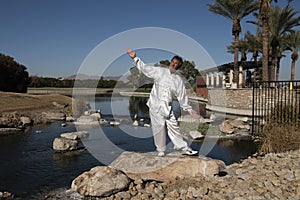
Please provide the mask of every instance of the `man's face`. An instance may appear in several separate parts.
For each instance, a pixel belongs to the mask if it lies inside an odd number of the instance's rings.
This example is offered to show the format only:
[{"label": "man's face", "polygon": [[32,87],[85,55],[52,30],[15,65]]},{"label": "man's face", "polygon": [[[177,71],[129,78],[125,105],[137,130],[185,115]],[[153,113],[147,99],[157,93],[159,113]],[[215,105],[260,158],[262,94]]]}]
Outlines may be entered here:
[{"label": "man's face", "polygon": [[170,64],[169,67],[172,71],[175,71],[180,68],[181,64],[182,63],[178,60],[174,58],[175,59],[172,59]]}]

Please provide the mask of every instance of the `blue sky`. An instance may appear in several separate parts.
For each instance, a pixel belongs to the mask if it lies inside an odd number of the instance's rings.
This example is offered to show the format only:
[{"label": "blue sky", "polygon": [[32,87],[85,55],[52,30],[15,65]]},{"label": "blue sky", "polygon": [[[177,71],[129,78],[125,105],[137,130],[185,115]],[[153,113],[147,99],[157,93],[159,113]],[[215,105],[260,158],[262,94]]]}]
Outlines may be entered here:
[{"label": "blue sky", "polygon": [[[213,62],[217,65],[233,61],[233,55],[227,52],[226,46],[230,45],[233,39],[231,33],[232,21],[208,11],[207,5],[215,2],[207,0],[191,0],[187,1],[179,0],[130,0],[126,1],[112,0],[23,0],[1,0],[0,18],[2,22],[0,42],[0,52],[14,58],[18,62],[26,66],[30,75],[36,75],[46,77],[66,77],[78,73],[83,63],[87,62],[91,54],[98,56],[97,67],[102,68],[103,75],[121,75],[128,71],[133,62],[125,54],[125,48],[133,45],[135,39],[124,42],[124,55],[118,53],[113,61],[107,66],[101,66],[102,54],[97,55],[97,47],[107,40],[109,52],[113,51],[115,43],[109,44],[110,39],[129,31],[145,27],[162,28],[177,32],[197,42],[207,53],[213,61],[209,63],[201,62],[201,55],[197,58],[193,58],[191,52],[182,52],[183,58],[190,58],[187,60],[200,60],[196,63],[198,69],[210,68]],[[161,60],[169,59],[173,52],[164,51],[163,49],[157,50],[137,50],[138,54],[148,62],[157,62]],[[281,79],[290,79],[290,54],[286,52],[286,57],[282,62]],[[252,25],[244,22],[253,16],[249,16],[242,21],[242,30],[241,37],[248,30],[253,32],[256,28]],[[296,78],[300,79],[300,59],[296,66]],[[300,0],[295,0],[292,4],[296,10],[300,10]],[[252,57],[249,53],[248,60]],[[136,44],[132,46],[138,48]],[[151,37],[151,34],[146,37]]]}]

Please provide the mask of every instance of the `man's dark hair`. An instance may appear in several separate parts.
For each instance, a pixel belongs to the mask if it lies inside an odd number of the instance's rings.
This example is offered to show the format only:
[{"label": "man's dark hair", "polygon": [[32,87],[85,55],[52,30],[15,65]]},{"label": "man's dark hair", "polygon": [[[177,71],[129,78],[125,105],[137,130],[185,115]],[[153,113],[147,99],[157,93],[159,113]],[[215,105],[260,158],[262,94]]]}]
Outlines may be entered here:
[{"label": "man's dark hair", "polygon": [[171,61],[174,59],[178,60],[180,63],[179,69],[182,65],[183,63],[183,61],[182,57],[181,57],[177,55],[175,55],[172,59]]}]

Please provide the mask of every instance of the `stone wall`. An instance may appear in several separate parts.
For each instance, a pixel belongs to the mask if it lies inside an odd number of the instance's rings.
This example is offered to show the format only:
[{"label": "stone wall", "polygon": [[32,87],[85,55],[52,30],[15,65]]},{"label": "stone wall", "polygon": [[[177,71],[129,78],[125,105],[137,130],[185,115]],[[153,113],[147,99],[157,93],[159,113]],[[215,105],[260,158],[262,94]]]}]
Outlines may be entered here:
[{"label": "stone wall", "polygon": [[252,94],[253,92],[251,88],[232,89],[228,89],[217,88],[213,89],[209,89],[208,101],[207,105],[207,109],[215,111],[224,112],[231,114],[243,115],[250,116],[252,115]]}]

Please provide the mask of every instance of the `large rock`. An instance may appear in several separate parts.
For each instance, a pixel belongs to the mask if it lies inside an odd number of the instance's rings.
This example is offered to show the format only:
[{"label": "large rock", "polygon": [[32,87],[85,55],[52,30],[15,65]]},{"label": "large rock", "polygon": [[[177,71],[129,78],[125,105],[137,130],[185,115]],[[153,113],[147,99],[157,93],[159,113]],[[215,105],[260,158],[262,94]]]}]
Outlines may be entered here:
[{"label": "large rock", "polygon": [[63,138],[74,140],[80,139],[84,138],[88,136],[88,132],[86,131],[78,131],[76,132],[61,133],[63,134],[59,135]]},{"label": "large rock", "polygon": [[29,117],[23,116],[19,118],[21,119],[20,120],[23,125],[32,124],[32,121]]},{"label": "large rock", "polygon": [[65,119],[65,114],[61,112],[44,112],[43,111],[42,116],[49,120],[54,120],[54,121],[56,120],[61,121]]},{"label": "large rock", "polygon": [[147,180],[151,180],[164,181],[177,178],[176,177],[182,178],[199,177],[204,176],[209,177],[214,175],[225,169],[225,165],[223,161],[213,159],[204,157],[192,156],[183,156],[178,152],[169,153],[164,157],[158,157],[156,152],[139,153],[131,152],[123,152],[111,165],[112,167],[120,170],[124,172],[131,178],[136,180],[140,179]]},{"label": "large rock", "polygon": [[82,195],[87,196],[99,196],[97,197],[109,196],[112,194],[116,193],[125,189],[129,187],[130,180],[124,173],[118,170],[105,166],[98,166],[93,168],[89,171],[85,172],[76,178],[72,181],[71,188],[72,190],[77,192]]},{"label": "large rock", "polygon": [[93,116],[96,117],[98,121],[101,119],[101,114],[97,112],[98,113],[93,113],[89,116]]},{"label": "large rock", "polygon": [[16,112],[11,112],[13,113],[9,113],[1,114],[0,112],[0,126],[3,127],[17,127],[23,124],[20,121],[20,114]]},{"label": "large rock", "polygon": [[194,140],[199,139],[203,139],[205,137],[201,132],[194,130],[196,131],[190,131],[189,134],[192,138]]},{"label": "large rock", "polygon": [[98,118],[95,116],[88,116],[82,115],[84,116],[80,116],[76,121],[75,123],[74,121],[74,124],[85,125],[99,124]]},{"label": "large rock", "polygon": [[248,131],[250,130],[250,126],[249,125],[244,123],[242,120],[236,119],[234,120],[226,120],[219,125],[219,127],[220,131],[227,134],[232,134],[238,131],[239,130],[243,130]]},{"label": "large rock", "polygon": [[57,151],[63,151],[76,150],[77,148],[78,142],[76,140],[72,140],[70,139],[59,137],[61,138],[55,138],[53,142],[53,149]]}]

